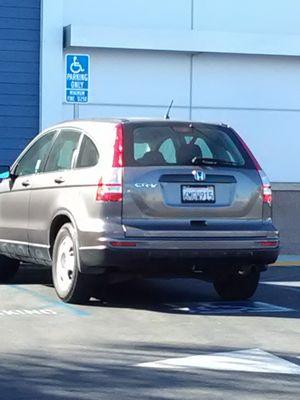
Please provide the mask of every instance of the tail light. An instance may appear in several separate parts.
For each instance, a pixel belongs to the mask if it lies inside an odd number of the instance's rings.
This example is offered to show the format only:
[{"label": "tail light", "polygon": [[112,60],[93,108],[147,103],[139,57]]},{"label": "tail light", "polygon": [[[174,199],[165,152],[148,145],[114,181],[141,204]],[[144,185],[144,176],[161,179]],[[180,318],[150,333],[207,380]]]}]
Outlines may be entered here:
[{"label": "tail light", "polygon": [[263,202],[264,204],[268,204],[270,207],[272,204],[272,191],[270,182],[263,170],[260,170],[259,172],[262,183],[262,192]]},{"label": "tail light", "polygon": [[122,168],[124,165],[124,144],[123,125],[119,123],[116,127],[116,137],[114,147],[113,163],[112,167],[118,168]]},{"label": "tail light", "polygon": [[98,184],[96,196],[96,201],[111,202],[118,202],[122,201],[123,196],[122,181],[122,168],[111,168],[110,170],[104,173]]},{"label": "tail light", "polygon": [[123,125],[119,123],[116,127],[115,140],[113,151],[113,156],[112,167],[110,167],[105,171],[104,171],[100,180],[98,184],[96,197],[96,201],[109,202],[121,202],[123,198],[123,181],[122,183],[123,173],[124,160]]}]

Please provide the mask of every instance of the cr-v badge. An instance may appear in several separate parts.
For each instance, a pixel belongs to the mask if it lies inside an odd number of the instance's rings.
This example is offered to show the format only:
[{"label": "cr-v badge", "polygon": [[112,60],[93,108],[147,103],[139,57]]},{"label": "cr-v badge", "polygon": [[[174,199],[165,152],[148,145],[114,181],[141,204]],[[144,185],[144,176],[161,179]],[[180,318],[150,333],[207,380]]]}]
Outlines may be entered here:
[{"label": "cr-v badge", "polygon": [[195,180],[198,181],[204,181],[206,179],[206,175],[204,171],[200,170],[193,170],[192,173],[194,177]]},{"label": "cr-v badge", "polygon": [[136,183],[134,186],[137,188],[156,188],[157,186],[157,184],[151,183]]}]

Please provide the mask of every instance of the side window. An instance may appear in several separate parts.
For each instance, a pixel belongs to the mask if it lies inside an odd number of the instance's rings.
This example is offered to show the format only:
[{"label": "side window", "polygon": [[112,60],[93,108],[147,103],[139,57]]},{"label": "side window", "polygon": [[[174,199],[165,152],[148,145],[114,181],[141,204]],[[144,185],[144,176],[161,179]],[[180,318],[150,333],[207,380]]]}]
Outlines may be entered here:
[{"label": "side window", "polygon": [[168,138],[162,143],[159,149],[159,150],[162,154],[166,162],[172,164],[176,163],[176,152],[174,144],[172,139]]},{"label": "side window", "polygon": [[76,151],[81,133],[70,129],[71,130],[62,130],[58,136],[53,146],[51,151],[46,165],[45,172],[49,172],[53,171],[69,169],[72,167],[72,163],[75,151]]},{"label": "side window", "polygon": [[202,153],[202,157],[207,158],[214,158],[213,154],[211,150],[205,140],[201,138],[198,138],[195,142],[195,144],[199,146],[201,149]]},{"label": "side window", "polygon": [[56,132],[50,132],[46,134],[36,141],[29,149],[22,158],[18,164],[14,172],[18,176],[34,174],[42,171],[45,163],[53,141],[54,136]]},{"label": "side window", "polygon": [[138,160],[143,157],[145,153],[149,152],[151,150],[149,144],[147,143],[134,143],[134,156],[135,160]]},{"label": "side window", "polygon": [[99,154],[97,149],[95,145],[90,138],[85,135],[83,139],[77,161],[76,166],[77,168],[90,167],[95,166],[98,162],[99,158]]}]

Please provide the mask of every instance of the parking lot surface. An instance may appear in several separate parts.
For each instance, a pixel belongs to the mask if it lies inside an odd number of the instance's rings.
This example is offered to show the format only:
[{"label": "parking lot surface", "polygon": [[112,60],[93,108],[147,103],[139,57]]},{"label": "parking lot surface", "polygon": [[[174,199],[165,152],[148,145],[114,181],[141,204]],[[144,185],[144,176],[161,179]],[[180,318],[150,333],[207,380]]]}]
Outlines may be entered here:
[{"label": "parking lot surface", "polygon": [[273,267],[263,274],[259,289],[251,301],[229,303],[220,300],[214,291],[212,285],[195,280],[141,280],[114,285],[107,290],[105,303],[94,298],[85,306],[67,305],[58,300],[52,287],[50,271],[42,268],[24,265],[13,283],[0,286],[0,316],[1,330],[0,353],[0,399],[104,399],[257,399],[299,399],[300,392],[300,267]]}]

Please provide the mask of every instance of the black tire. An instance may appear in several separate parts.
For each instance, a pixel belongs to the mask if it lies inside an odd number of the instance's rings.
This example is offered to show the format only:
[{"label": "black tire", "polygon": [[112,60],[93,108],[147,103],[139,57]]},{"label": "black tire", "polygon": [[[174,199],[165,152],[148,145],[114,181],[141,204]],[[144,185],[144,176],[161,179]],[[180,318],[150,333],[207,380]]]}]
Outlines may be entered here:
[{"label": "black tire", "polygon": [[20,262],[19,260],[12,259],[1,255],[0,258],[0,283],[5,283],[10,282],[17,272],[19,268]]},{"label": "black tire", "polygon": [[254,294],[257,288],[259,283],[260,273],[256,268],[253,268],[248,272],[241,274],[237,270],[229,274],[218,277],[213,281],[214,288],[220,297],[225,300],[245,300],[251,298]]},{"label": "black tire", "polygon": [[[60,299],[67,303],[82,304],[86,303],[90,298],[93,291],[91,276],[81,273],[79,269],[79,262],[78,243],[76,231],[71,223],[66,223],[60,229],[56,237],[53,249],[52,274],[54,286],[57,294]],[[58,263],[62,263],[64,254],[61,248],[64,244],[64,240],[73,245],[74,269],[72,272],[66,268],[64,269],[68,271],[67,275],[71,281],[67,282],[69,285],[66,289],[62,283],[63,279],[60,273],[62,270]]]}]

